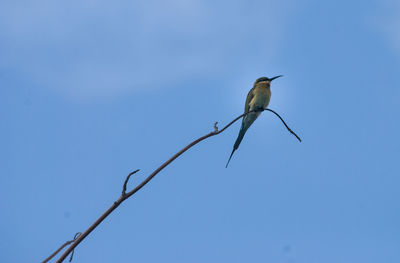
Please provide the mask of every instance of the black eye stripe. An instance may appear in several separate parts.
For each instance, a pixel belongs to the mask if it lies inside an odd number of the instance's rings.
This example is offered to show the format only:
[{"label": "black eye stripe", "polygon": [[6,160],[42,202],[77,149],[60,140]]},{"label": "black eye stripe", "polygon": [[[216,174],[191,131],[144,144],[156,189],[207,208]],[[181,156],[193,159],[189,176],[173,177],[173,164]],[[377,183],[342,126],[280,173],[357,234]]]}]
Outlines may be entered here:
[{"label": "black eye stripe", "polygon": [[257,83],[264,81],[268,81],[269,79],[266,77],[261,77],[257,79],[256,82]]}]

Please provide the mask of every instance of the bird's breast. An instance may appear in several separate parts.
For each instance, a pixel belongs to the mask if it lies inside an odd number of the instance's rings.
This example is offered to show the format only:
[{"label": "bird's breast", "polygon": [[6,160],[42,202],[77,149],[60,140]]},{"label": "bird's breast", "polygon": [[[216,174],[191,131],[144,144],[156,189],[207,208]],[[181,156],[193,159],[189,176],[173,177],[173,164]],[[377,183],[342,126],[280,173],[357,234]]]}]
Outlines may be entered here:
[{"label": "bird's breast", "polygon": [[250,103],[250,110],[258,109],[261,108],[265,109],[268,105],[271,97],[271,93],[270,88],[264,87],[259,87],[261,88],[257,88],[254,92],[254,96]]}]

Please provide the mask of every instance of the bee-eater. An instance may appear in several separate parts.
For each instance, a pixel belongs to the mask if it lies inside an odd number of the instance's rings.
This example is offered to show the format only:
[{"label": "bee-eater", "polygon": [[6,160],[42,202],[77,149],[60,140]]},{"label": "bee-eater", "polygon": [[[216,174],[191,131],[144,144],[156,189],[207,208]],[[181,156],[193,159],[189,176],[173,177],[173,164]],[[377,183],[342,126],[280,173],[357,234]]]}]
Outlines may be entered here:
[{"label": "bee-eater", "polygon": [[282,76],[283,75],[279,75],[272,78],[262,77],[258,78],[255,82],[252,89],[249,92],[246,99],[244,114],[250,111],[254,111],[261,110],[258,112],[252,112],[244,116],[242,120],[241,130],[240,128],[239,134],[233,147],[233,149],[226,166],[227,168],[233,154],[238,148],[245,134],[248,129],[261,113],[261,111],[266,109],[270,101],[271,95],[270,85],[271,81]]}]

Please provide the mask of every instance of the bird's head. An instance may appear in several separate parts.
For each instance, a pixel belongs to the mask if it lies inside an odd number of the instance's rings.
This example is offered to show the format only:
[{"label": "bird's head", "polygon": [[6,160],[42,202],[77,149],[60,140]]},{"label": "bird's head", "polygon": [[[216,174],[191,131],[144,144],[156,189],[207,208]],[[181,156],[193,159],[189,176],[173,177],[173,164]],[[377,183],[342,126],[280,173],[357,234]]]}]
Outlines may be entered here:
[{"label": "bird's head", "polygon": [[271,81],[278,78],[283,76],[284,75],[279,75],[271,78],[265,77],[261,77],[256,80],[254,84],[255,85],[262,82],[267,82],[265,83],[270,84]]}]

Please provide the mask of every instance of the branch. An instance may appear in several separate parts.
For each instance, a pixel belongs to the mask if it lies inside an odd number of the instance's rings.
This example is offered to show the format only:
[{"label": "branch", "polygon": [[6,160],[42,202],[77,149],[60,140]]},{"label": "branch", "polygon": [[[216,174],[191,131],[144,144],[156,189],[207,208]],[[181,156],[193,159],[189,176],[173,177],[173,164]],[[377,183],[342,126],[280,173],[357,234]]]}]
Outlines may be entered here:
[{"label": "branch", "polygon": [[122,196],[125,196],[126,194],[126,190],[127,184],[131,176],[137,172],[141,170],[139,169],[138,169],[134,171],[129,174],[126,179],[123,186],[122,192]]},{"label": "branch", "polygon": [[294,135],[299,141],[300,142],[302,141],[300,137],[290,129],[281,116],[273,110],[271,109],[266,109],[266,110],[271,112],[275,114],[282,122],[290,133]]},{"label": "branch", "polygon": [[136,170],[128,175],[124,182],[121,196],[81,235],[75,239],[71,241],[66,242],[62,247],[53,254],[50,258],[57,254],[61,249],[70,244],[72,245],[62,254],[62,256],[58,259],[57,263],[61,263],[93,230],[110,214],[123,202],[134,194],[142,188],[162,170],[177,158],[189,149],[198,143],[208,138],[219,134],[224,131],[234,123],[241,118],[253,112],[260,112],[267,110],[272,112],[278,116],[288,130],[300,141],[302,140],[291,130],[280,116],[275,111],[268,109],[261,110],[255,110],[244,113],[237,117],[219,131],[217,125],[218,121],[214,125],[214,131],[211,132],[195,140],[182,149],[165,162],[159,167],[155,170],[145,179],[131,191],[126,192],[126,187],[131,175],[132,175],[140,170]]},{"label": "branch", "polygon": [[[68,241],[66,242],[52,254],[41,263],[47,263],[49,261],[65,247],[69,245],[75,241],[77,237],[79,237],[80,234],[81,236],[81,232],[77,232],[79,233],[76,233],[73,239],[73,240]],[[73,250],[71,254],[70,263],[72,260],[74,251]]]}]

